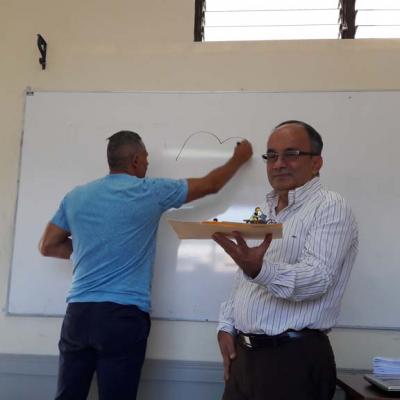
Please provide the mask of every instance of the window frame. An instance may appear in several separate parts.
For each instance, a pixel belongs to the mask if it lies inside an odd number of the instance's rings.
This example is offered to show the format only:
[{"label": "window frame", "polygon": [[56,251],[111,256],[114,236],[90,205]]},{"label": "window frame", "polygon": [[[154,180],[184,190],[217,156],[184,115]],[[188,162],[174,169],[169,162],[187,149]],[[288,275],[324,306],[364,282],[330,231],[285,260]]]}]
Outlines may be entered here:
[{"label": "window frame", "polygon": [[[340,39],[354,39],[356,31],[355,21],[356,19],[355,0],[339,0],[340,6]],[[194,32],[194,42],[204,42],[204,22],[205,6],[206,0],[195,0],[195,9]]]}]

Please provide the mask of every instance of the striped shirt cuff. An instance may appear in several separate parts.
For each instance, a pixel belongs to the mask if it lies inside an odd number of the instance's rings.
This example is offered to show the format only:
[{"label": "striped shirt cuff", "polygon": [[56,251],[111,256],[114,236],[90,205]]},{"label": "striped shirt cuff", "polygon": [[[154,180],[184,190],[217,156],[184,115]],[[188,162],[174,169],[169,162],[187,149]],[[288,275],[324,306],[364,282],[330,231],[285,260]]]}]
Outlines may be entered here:
[{"label": "striped shirt cuff", "polygon": [[237,334],[237,331],[234,326],[231,325],[226,323],[220,322],[217,327],[217,332],[222,331],[226,332],[234,336],[238,335]]},{"label": "striped shirt cuff", "polygon": [[254,278],[253,279],[245,275],[248,280],[254,283],[264,286],[268,286],[276,277],[278,273],[278,264],[276,263],[267,263],[264,259],[262,267],[258,275]]}]

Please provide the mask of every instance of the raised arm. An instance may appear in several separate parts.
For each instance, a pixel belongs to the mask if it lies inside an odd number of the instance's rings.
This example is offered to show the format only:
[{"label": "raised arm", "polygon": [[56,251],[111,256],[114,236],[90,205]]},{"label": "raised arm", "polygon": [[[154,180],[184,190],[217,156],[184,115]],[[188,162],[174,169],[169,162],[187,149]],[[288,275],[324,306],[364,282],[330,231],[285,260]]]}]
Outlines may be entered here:
[{"label": "raised arm", "polygon": [[251,144],[246,140],[244,140],[237,145],[231,158],[223,165],[213,170],[203,177],[201,178],[188,178],[188,194],[186,200],[188,202],[201,198],[209,194],[216,193],[228,182],[244,163],[250,159],[253,153]]},{"label": "raised arm", "polygon": [[64,230],[53,223],[49,223],[46,228],[40,241],[39,246],[39,250],[42,255],[45,256],[60,258],[65,259],[69,259],[72,253],[72,241],[69,237],[70,233]]}]

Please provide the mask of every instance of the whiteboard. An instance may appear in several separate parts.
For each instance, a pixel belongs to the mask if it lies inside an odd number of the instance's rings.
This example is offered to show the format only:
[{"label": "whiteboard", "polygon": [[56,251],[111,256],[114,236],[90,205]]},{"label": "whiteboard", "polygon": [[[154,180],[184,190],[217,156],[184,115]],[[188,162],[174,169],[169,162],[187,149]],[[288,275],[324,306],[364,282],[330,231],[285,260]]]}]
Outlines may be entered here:
[{"label": "whiteboard", "polygon": [[[125,129],[137,131],[142,137],[150,154],[148,176],[179,178],[201,176],[228,159],[238,139],[232,139],[220,144],[210,133],[225,139],[229,137],[246,137],[253,143],[255,156],[219,194],[202,199],[166,214],[160,223],[152,292],[152,317],[185,320],[217,321],[220,302],[227,298],[233,282],[234,264],[212,240],[178,240],[165,218],[200,221],[216,217],[220,220],[240,221],[249,217],[255,206],[265,207],[265,195],[270,189],[261,157],[270,130],[279,122],[289,119],[305,120],[319,130],[324,140],[324,165],[320,176],[326,188],[340,192],[351,204],[359,221],[360,235],[360,251],[343,300],[339,324],[343,326],[389,328],[400,328],[400,290],[400,248],[397,235],[400,224],[400,181],[397,175],[400,169],[398,116],[400,92],[317,92],[295,93],[240,92],[186,93],[145,92],[135,93],[73,92],[35,92],[27,93],[13,252],[7,308],[10,314],[35,315],[63,315],[66,306],[65,299],[71,278],[71,262],[41,257],[36,247],[44,227],[55,211],[64,194],[72,188],[108,173],[106,161],[106,138],[118,130]],[[177,161],[177,156],[185,140],[198,131],[186,144]]]}]

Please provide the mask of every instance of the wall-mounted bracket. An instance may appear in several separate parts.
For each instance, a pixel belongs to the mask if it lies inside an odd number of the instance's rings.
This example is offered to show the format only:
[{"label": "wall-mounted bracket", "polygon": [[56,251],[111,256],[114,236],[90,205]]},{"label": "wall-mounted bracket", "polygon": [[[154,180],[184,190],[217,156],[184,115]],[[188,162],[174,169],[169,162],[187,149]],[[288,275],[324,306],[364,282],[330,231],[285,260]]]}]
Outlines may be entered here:
[{"label": "wall-mounted bracket", "polygon": [[37,45],[41,56],[39,59],[39,63],[41,64],[43,71],[46,67],[46,63],[47,49],[47,43],[44,39],[40,34],[37,34]]}]

